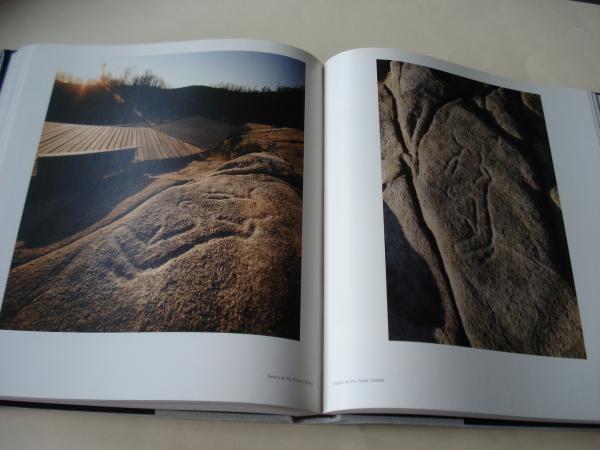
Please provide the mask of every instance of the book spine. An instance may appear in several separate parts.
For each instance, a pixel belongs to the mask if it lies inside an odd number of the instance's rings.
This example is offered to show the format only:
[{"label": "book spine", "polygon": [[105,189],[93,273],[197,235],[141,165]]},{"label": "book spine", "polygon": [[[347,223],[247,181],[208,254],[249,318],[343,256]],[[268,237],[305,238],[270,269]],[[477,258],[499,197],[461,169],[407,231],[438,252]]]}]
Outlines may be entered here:
[{"label": "book spine", "polygon": [[1,91],[8,67],[11,57],[16,51],[10,50],[5,49],[0,51],[0,91]]},{"label": "book spine", "polygon": [[599,144],[600,142],[600,92],[590,92],[591,97],[592,107],[594,118],[594,125],[597,133]]}]

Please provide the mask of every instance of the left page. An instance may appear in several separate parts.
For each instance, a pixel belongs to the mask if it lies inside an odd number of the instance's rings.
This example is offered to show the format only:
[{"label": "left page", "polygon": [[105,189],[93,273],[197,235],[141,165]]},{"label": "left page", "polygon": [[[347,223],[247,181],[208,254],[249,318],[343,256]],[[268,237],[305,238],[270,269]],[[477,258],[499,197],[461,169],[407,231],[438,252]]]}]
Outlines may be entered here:
[{"label": "left page", "polygon": [[0,144],[0,201],[3,219],[0,229],[0,355],[3,369],[0,378],[0,398],[73,403],[299,414],[321,412],[321,385],[322,64],[305,52],[278,44],[243,39],[132,46],[30,46],[19,51],[3,88],[0,109],[3,126]]}]

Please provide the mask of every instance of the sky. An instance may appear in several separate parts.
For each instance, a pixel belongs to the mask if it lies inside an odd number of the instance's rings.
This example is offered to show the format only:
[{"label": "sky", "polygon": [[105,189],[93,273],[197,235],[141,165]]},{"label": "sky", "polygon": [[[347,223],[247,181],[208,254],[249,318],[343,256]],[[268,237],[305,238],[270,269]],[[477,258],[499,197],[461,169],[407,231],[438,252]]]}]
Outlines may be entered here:
[{"label": "sky", "polygon": [[195,85],[213,86],[228,83],[253,88],[268,87],[272,89],[282,86],[304,86],[305,66],[304,62],[283,56],[266,53],[242,51],[218,51],[208,52],[128,57],[115,57],[92,61],[91,59],[74,59],[65,64],[61,71],[85,81],[99,78],[102,71],[102,65],[106,62],[106,69],[114,76],[121,76],[127,67],[131,68],[135,74],[140,74],[149,69],[164,80],[170,88],[174,88]]}]

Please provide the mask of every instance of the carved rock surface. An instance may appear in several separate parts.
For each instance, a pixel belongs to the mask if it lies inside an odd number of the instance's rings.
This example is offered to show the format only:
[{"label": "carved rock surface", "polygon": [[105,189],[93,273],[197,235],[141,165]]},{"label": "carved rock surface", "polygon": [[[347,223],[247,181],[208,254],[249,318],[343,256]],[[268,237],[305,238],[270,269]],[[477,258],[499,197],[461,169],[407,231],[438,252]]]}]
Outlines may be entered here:
[{"label": "carved rock surface", "polygon": [[426,341],[537,355],[585,358],[585,349],[555,180],[539,97],[484,84],[419,66],[391,62],[389,66],[380,61],[378,65],[381,145],[390,339]]},{"label": "carved rock surface", "polygon": [[[386,275],[387,283],[390,336],[411,336],[414,340],[461,345],[467,344],[463,329],[451,296],[450,286],[444,272],[440,255],[420,213],[415,191],[410,182],[410,167],[401,157],[402,149],[395,133],[393,99],[384,86],[380,86],[380,99],[379,110],[381,125],[382,153],[382,165],[384,169],[384,222],[386,249]],[[386,168],[392,169],[386,173]]]},{"label": "carved rock surface", "polygon": [[228,162],[215,170],[193,177],[194,164],[179,173],[182,180],[156,194],[117,220],[78,239],[11,270],[0,319],[0,327],[6,329],[61,331],[193,331],[240,332],[299,339],[300,280],[302,203],[300,190],[289,181],[298,179],[291,164],[275,155],[253,153]]}]

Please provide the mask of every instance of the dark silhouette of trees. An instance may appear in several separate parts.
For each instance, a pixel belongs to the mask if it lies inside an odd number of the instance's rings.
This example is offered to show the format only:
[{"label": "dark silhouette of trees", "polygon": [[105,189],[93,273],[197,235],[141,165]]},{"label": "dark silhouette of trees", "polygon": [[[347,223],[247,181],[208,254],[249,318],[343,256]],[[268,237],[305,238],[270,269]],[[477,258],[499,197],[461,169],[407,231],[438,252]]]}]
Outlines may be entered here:
[{"label": "dark silhouette of trees", "polygon": [[137,75],[128,67],[120,76],[114,76],[103,67],[100,79],[95,82],[83,82],[68,74],[61,73],[57,75],[46,120],[61,122],[104,125],[115,124],[162,123],[196,115],[239,125],[251,122],[304,129],[304,87],[252,88],[227,83],[216,86],[191,86],[180,88],[169,88],[165,80],[149,70]]}]

